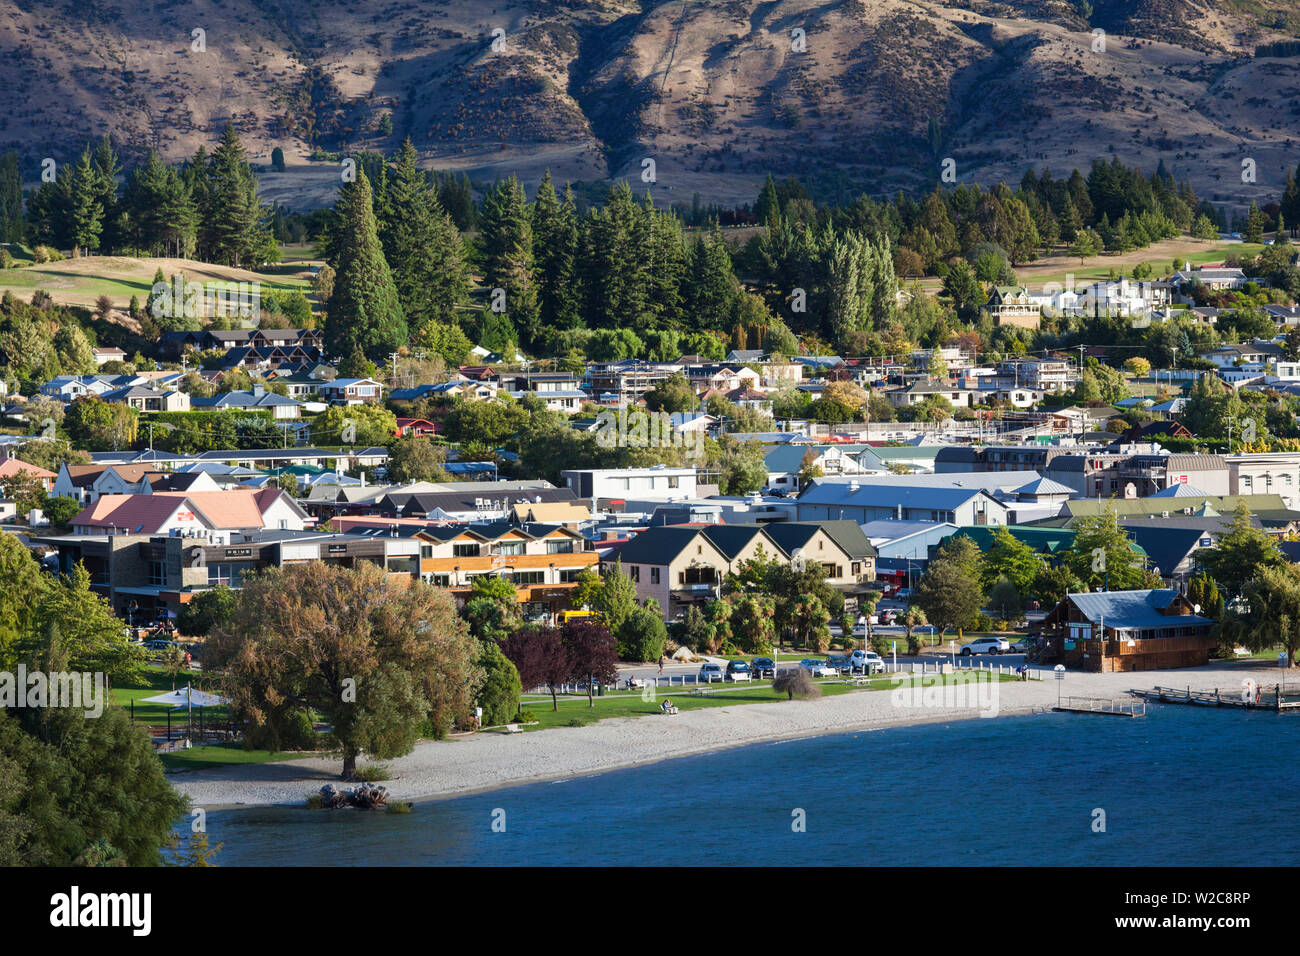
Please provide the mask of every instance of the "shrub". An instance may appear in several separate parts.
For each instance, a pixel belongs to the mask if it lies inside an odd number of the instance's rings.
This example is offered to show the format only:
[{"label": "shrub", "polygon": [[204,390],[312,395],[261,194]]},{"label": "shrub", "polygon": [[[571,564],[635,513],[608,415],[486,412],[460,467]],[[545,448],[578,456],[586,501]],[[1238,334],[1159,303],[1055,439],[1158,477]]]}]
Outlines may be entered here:
[{"label": "shrub", "polygon": [[410,814],[412,807],[411,803],[403,801],[390,801],[385,804],[387,812],[402,814]]},{"label": "shrub", "polygon": [[10,252],[6,249],[0,248],[0,269],[9,269],[13,267],[14,259]]},{"label": "shrub", "polygon": [[366,782],[373,782],[391,779],[391,771],[389,765],[385,764],[371,764],[358,767],[357,772],[357,779]]},{"label": "shrub", "polygon": [[495,726],[511,722],[518,711],[522,689],[518,670],[494,642],[489,640],[483,642],[484,651],[478,663],[486,671],[486,678],[477,696],[476,705],[483,709],[482,726]]},{"label": "shrub", "polygon": [[529,710],[523,710],[518,714],[517,723],[524,724],[536,723],[538,719],[533,711]]},{"label": "shrub", "polygon": [[46,245],[37,245],[33,251],[33,258],[35,263],[39,264],[62,261],[65,257],[58,250]]},{"label": "shrub", "polygon": [[307,809],[323,809],[323,799],[320,793],[316,792],[308,795],[305,801],[305,805]]},{"label": "shrub", "polygon": [[797,696],[802,699],[820,696],[821,690],[814,682],[810,674],[802,668],[795,668],[783,671],[776,677],[773,686],[778,693],[786,692],[790,701]]},{"label": "shrub", "polygon": [[619,630],[619,655],[622,659],[632,661],[656,661],[663,653],[667,637],[665,625],[658,613],[648,608],[639,607],[628,616]]}]

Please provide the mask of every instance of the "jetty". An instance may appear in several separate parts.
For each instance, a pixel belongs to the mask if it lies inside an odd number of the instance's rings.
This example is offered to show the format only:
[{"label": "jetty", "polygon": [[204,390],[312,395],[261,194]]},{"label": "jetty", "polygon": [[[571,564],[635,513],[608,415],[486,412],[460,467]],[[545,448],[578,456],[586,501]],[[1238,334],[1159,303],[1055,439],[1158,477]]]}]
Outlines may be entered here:
[{"label": "jetty", "polygon": [[1052,709],[1059,712],[1069,712],[1103,714],[1131,717],[1146,716],[1146,703],[1145,699],[1132,697],[1110,698],[1084,697],[1071,696],[1061,698],[1059,704]]},{"label": "jetty", "polygon": [[1287,690],[1278,684],[1271,689],[1263,687],[1235,689],[1194,690],[1190,687],[1176,688],[1158,686],[1151,690],[1134,692],[1146,699],[1164,703],[1218,707],[1231,707],[1253,710],[1273,710],[1277,712],[1300,710],[1300,688]]}]

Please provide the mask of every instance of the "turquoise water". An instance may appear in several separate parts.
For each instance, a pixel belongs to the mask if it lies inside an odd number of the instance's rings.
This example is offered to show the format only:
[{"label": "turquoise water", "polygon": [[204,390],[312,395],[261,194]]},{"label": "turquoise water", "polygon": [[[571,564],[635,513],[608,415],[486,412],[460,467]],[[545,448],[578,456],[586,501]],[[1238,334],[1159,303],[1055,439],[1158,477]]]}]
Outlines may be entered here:
[{"label": "turquoise water", "polygon": [[1145,718],[1058,714],[959,721],[757,745],[576,779],[530,784],[452,800],[418,803],[408,815],[296,809],[249,809],[208,813],[210,839],[226,844],[217,861],[223,865],[1111,865],[1292,865],[1300,848],[1300,833],[1294,824],[1300,781],[1295,759],[1300,741],[1300,716],[1153,705]]}]

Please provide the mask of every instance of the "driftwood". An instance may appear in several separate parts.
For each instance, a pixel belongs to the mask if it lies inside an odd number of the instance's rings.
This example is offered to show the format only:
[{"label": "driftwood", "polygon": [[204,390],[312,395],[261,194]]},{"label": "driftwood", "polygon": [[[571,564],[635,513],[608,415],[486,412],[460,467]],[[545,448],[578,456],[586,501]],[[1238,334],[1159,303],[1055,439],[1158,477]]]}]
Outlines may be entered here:
[{"label": "driftwood", "polygon": [[330,784],[324,785],[320,791],[323,808],[336,808],[349,807],[361,809],[376,809],[386,805],[388,796],[386,788],[377,784],[363,783],[354,789],[339,789]]}]

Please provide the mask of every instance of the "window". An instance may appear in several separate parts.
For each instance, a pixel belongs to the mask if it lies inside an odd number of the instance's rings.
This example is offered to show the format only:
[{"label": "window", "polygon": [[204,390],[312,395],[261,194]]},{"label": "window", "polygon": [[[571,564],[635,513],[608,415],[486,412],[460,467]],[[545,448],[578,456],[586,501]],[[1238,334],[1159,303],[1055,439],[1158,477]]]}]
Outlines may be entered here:
[{"label": "window", "polygon": [[432,558],[432,545],[425,545],[421,545],[420,552],[422,558]]},{"label": "window", "polygon": [[494,546],[494,550],[497,555],[516,556],[524,554],[524,543],[520,541],[506,541],[499,542]]},{"label": "window", "polygon": [[468,544],[453,544],[453,555],[456,557],[462,557],[479,556],[480,552],[480,546],[476,543]]},{"label": "window", "polygon": [[660,584],[660,567],[651,567],[650,572],[651,584]]},{"label": "window", "polygon": [[547,554],[569,554],[574,553],[574,542],[568,538],[564,540],[551,540],[547,541]]},{"label": "window", "polygon": [[511,580],[517,585],[534,585],[544,583],[545,575],[543,571],[524,571],[511,574]]},{"label": "window", "polygon": [[667,483],[669,488],[679,488],[679,478],[676,476],[669,476],[667,479]]},{"label": "window", "polygon": [[164,586],[166,583],[166,569],[164,561],[151,560],[149,563],[149,576],[148,583],[152,586]]},{"label": "window", "polygon": [[640,582],[640,567],[637,565],[628,565],[628,577],[634,582]]},{"label": "window", "polygon": [[558,580],[562,583],[575,583],[578,579],[578,577],[583,569],[563,569],[558,572]]},{"label": "window", "polygon": [[435,587],[451,587],[451,575],[447,574],[434,574],[430,576],[430,583]]},{"label": "window", "polygon": [[686,585],[715,584],[717,575],[713,567],[695,567],[687,568],[680,576],[681,582]]}]

